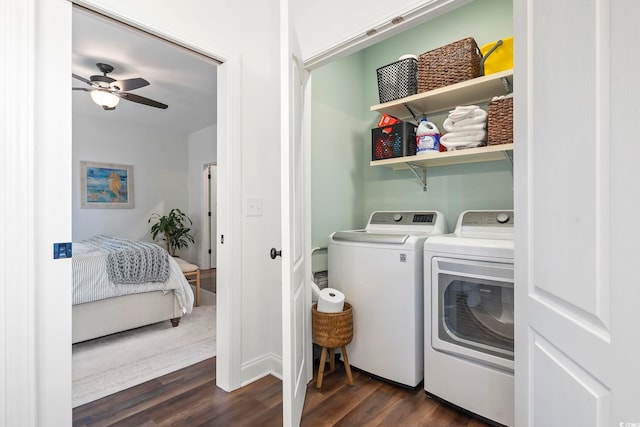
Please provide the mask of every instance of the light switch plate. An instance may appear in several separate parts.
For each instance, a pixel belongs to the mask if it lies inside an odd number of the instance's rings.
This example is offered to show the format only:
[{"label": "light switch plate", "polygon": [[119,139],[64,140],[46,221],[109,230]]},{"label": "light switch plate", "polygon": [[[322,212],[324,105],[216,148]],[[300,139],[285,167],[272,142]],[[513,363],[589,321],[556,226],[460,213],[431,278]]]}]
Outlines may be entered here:
[{"label": "light switch plate", "polygon": [[246,216],[262,216],[262,202],[263,202],[262,198],[249,197],[251,198],[247,198],[246,205]]}]

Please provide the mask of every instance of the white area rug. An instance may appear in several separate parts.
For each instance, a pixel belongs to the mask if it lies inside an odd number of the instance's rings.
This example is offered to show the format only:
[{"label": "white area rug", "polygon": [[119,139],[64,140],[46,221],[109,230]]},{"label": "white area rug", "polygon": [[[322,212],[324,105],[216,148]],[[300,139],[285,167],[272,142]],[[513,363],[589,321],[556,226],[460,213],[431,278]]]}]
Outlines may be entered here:
[{"label": "white area rug", "polygon": [[183,316],[179,326],[175,328],[167,321],[73,345],[72,369],[73,375],[73,408],[186,367],[216,355],[216,305],[203,305],[215,303],[215,294],[203,291],[201,297],[201,305],[194,308],[191,314]]}]

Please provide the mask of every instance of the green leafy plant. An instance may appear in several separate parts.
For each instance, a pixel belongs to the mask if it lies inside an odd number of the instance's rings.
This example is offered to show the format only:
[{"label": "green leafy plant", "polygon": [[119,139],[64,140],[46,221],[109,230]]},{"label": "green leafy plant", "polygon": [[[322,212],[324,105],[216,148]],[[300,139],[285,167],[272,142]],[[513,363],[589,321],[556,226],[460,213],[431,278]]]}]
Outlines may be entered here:
[{"label": "green leafy plant", "polygon": [[167,251],[174,257],[176,251],[188,247],[190,243],[195,243],[194,237],[190,234],[192,222],[190,218],[184,213],[180,209],[174,208],[166,215],[160,215],[156,213],[152,214],[147,223],[155,222],[151,228],[151,234],[154,242],[159,234],[163,235],[162,240],[165,241]]}]

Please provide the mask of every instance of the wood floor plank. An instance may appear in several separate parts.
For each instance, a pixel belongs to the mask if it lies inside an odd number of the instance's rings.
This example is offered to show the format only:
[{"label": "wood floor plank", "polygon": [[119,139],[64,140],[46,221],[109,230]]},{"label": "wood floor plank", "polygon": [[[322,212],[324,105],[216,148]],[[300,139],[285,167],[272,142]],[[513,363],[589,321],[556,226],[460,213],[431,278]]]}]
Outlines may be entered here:
[{"label": "wood floor plank", "polygon": [[356,406],[346,415],[333,425],[339,427],[374,425],[379,424],[380,419],[387,410],[393,406],[396,401],[389,394],[384,392],[378,387],[374,392]]},{"label": "wood floor plank", "polygon": [[[273,376],[265,377],[245,387],[230,393],[225,392],[215,385],[215,357],[121,392],[73,409],[73,425],[77,427],[115,426],[124,427],[168,426],[183,427],[215,426],[266,427],[277,427],[282,425],[282,382]],[[348,386],[343,366],[338,363],[335,371],[325,377],[322,389],[316,389],[314,380],[308,386],[301,426],[317,427],[332,426],[373,426],[484,427],[488,425],[426,396],[423,390],[412,390],[398,387],[369,377],[358,371],[353,372],[354,386]]]}]

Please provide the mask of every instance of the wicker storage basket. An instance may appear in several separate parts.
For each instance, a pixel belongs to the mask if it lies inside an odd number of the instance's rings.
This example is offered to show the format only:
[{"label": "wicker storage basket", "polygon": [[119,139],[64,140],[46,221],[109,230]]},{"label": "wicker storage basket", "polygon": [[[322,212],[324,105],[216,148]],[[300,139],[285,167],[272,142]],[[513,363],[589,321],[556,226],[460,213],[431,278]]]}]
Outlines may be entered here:
[{"label": "wicker storage basket", "polygon": [[312,337],[314,342],[323,347],[330,348],[340,348],[350,343],[353,337],[353,318],[351,305],[345,301],[343,312],[333,313],[318,312],[316,303],[312,305]]},{"label": "wicker storage basket", "polygon": [[513,97],[509,97],[490,101],[488,105],[488,111],[487,128],[488,136],[487,145],[493,145],[506,144],[513,143]]},{"label": "wicker storage basket", "polygon": [[472,37],[463,39],[419,55],[418,66],[418,93],[425,92],[481,76],[481,67],[480,63],[482,58],[480,51],[475,41]]}]

